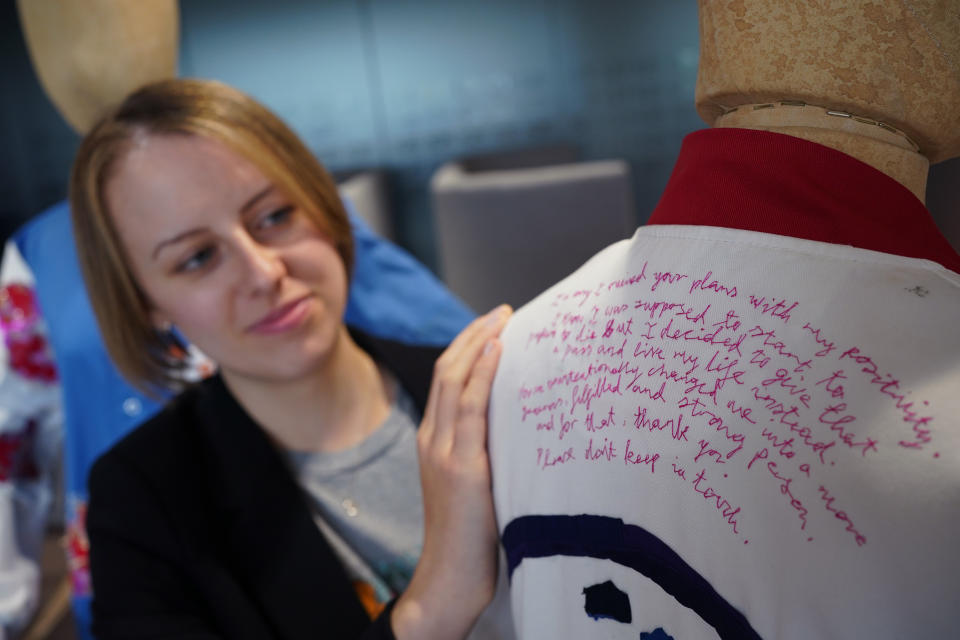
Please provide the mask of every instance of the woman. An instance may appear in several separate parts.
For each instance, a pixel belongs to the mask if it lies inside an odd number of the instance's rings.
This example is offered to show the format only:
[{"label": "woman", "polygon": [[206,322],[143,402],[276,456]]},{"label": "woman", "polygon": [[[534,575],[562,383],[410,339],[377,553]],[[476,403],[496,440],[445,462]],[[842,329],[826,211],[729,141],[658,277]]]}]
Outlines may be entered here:
[{"label": "woman", "polygon": [[71,175],[71,198],[78,249],[91,300],[110,353],[125,376],[144,388],[184,387],[184,362],[172,347],[179,332],[219,363],[220,374],[188,388],[168,407],[105,454],[91,471],[88,527],[94,588],[94,634],[102,639],[142,637],[225,638],[463,638],[494,592],[496,541],[485,440],[487,399],[500,348],[497,338],[510,313],[505,306],[474,322],[443,352],[382,341],[347,329],[342,320],[352,255],[348,221],[329,175],[280,119],[247,96],[220,83],[172,79],[143,87],[107,116],[82,141]]}]

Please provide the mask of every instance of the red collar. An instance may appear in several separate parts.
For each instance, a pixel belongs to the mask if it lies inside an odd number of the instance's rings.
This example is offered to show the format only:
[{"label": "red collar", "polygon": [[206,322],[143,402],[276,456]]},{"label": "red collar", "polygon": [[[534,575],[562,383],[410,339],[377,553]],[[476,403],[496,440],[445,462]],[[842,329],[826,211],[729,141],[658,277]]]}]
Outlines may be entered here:
[{"label": "red collar", "polygon": [[667,186],[648,223],[714,226],[741,229],[846,245],[908,257],[930,259],[960,274],[960,256],[941,234],[925,206],[904,186],[864,162],[825,146],[783,134],[745,129],[724,128],[697,131],[685,137],[679,157]]}]

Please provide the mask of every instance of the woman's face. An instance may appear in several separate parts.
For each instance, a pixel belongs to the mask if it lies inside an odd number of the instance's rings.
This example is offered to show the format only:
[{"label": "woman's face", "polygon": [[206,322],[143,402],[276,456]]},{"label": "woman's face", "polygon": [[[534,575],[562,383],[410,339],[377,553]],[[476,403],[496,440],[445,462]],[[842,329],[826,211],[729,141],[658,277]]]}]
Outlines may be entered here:
[{"label": "woman's face", "polygon": [[156,324],[172,323],[192,342],[220,365],[223,374],[270,381],[293,380],[310,373],[322,362],[338,339],[347,295],[347,272],[332,243],[291,199],[272,184],[258,168],[217,141],[193,135],[152,135],[136,139],[131,149],[119,161],[106,187],[106,201],[137,281],[151,303]]}]

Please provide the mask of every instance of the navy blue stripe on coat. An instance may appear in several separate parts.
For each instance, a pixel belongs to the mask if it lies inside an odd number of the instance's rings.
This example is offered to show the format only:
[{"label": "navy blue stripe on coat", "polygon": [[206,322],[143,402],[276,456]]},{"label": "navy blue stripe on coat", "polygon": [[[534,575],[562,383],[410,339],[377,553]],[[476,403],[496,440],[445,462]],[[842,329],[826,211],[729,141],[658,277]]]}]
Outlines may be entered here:
[{"label": "navy blue stripe on coat", "polygon": [[664,541],[641,527],[627,524],[617,518],[584,514],[580,515],[533,515],[516,518],[505,527],[502,536],[510,578],[523,559],[556,556],[590,557],[609,560],[633,569],[655,582],[682,605],[692,610],[716,630],[722,640],[761,640],[744,615],[720,595],[704,577],[686,562]]}]

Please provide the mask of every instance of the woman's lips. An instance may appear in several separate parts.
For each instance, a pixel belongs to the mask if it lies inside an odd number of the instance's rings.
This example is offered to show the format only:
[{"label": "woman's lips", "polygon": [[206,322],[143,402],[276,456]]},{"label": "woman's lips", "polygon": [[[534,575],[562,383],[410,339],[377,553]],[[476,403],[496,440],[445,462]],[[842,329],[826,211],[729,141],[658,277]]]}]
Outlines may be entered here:
[{"label": "woman's lips", "polygon": [[311,296],[307,295],[281,306],[272,311],[248,328],[248,332],[264,335],[270,335],[285,332],[298,327],[302,324],[310,312]]}]

